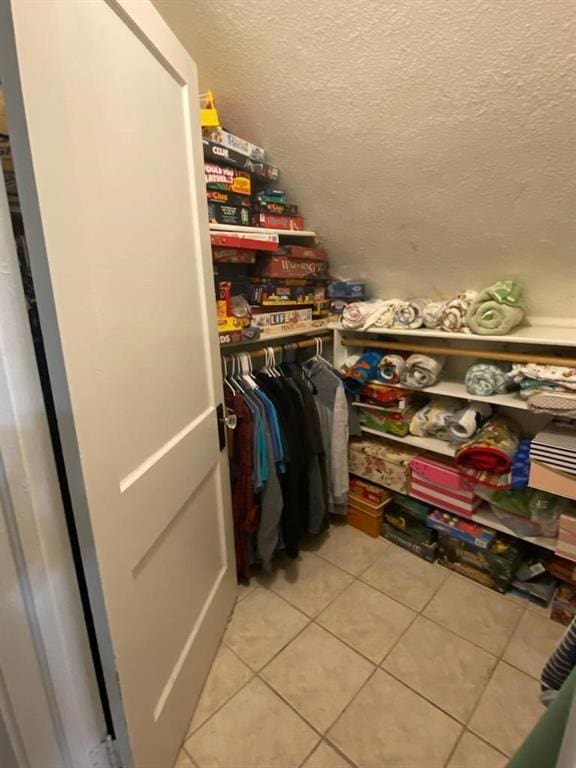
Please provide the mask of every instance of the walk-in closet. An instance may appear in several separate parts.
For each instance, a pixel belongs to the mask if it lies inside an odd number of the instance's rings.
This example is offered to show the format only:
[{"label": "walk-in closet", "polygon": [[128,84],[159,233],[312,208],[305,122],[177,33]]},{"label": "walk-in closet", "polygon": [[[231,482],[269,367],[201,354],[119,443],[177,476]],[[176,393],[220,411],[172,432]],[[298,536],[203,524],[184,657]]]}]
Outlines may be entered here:
[{"label": "walk-in closet", "polygon": [[190,0],[7,0],[0,4],[1,310],[0,567],[0,713],[0,763],[8,768],[569,768],[576,766],[576,377],[575,162],[574,6],[568,0],[455,3],[450,0],[347,3],[230,0],[225,6]]}]

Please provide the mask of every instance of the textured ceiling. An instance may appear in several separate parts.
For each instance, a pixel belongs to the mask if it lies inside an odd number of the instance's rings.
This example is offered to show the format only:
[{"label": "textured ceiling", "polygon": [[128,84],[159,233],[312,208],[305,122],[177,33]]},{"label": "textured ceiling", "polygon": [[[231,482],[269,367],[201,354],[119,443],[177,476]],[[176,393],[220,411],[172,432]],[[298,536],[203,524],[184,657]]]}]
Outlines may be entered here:
[{"label": "textured ceiling", "polygon": [[464,287],[479,287],[501,276],[520,278],[527,289],[532,315],[576,316],[576,4],[571,0],[228,0],[216,4],[199,0],[155,0],[155,5],[198,63],[202,88],[213,88],[224,124],[233,131],[268,148],[270,160],[283,170],[282,183],[301,207],[308,227],[316,230],[328,248],[337,273],[367,278],[375,292],[385,295],[448,295]]}]

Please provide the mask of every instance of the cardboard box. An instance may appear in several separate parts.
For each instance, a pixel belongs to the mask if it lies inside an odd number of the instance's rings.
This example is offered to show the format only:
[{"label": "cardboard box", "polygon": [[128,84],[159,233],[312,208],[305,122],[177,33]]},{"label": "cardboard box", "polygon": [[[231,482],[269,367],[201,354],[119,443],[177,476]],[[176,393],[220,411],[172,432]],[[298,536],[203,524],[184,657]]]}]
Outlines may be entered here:
[{"label": "cardboard box", "polygon": [[437,545],[435,542],[429,543],[415,540],[410,536],[384,522],[382,532],[385,539],[399,546],[417,556],[430,562],[435,562],[437,555]]},{"label": "cardboard box", "polygon": [[438,541],[438,560],[440,564],[470,577],[500,592],[506,592],[509,588],[521,563],[523,551],[516,541],[498,536],[493,538],[488,547],[480,547],[453,535],[454,531],[440,533]]},{"label": "cardboard box", "polygon": [[390,498],[390,492],[379,486],[354,476],[350,476],[349,481],[349,492],[357,497],[370,503],[376,507],[386,500]]},{"label": "cardboard box", "polygon": [[239,153],[257,162],[265,162],[265,151],[264,149],[230,133],[219,127],[206,127],[202,129],[203,137],[212,142]]},{"label": "cardboard box", "polygon": [[382,511],[375,512],[365,511],[355,507],[351,504],[349,504],[346,517],[347,523],[370,536],[374,538],[379,538],[381,534],[382,520]]},{"label": "cardboard box", "polygon": [[288,307],[290,308],[285,308],[280,311],[269,312],[269,311],[260,312],[258,307],[253,309],[252,320],[252,326],[261,328],[295,324],[296,323],[310,321],[312,320],[312,308],[306,308]]},{"label": "cardboard box", "polygon": [[548,565],[548,570],[551,575],[560,580],[567,583],[576,590],[576,564],[571,560],[562,558],[555,555]]},{"label": "cardboard box", "polygon": [[228,331],[219,333],[219,340],[221,345],[230,344],[235,344],[247,341],[253,341],[258,339],[260,335],[260,329],[251,327],[247,327],[240,330]]},{"label": "cardboard box", "polygon": [[362,282],[349,282],[337,281],[329,284],[328,289],[328,296],[332,299],[340,299],[361,300],[365,298],[366,292],[366,285]]},{"label": "cardboard box", "polygon": [[212,223],[226,224],[236,226],[250,226],[251,211],[249,207],[241,206],[236,206],[209,201],[208,206],[209,222]]},{"label": "cardboard box", "polygon": [[378,504],[373,504],[360,497],[356,497],[352,492],[349,496],[349,504],[357,509],[367,512],[371,514],[376,514],[383,511],[386,506],[391,502],[392,496],[389,492],[388,497]]},{"label": "cardboard box", "polygon": [[442,533],[446,533],[464,542],[478,547],[483,549],[487,549],[493,540],[495,535],[494,531],[471,521],[461,519],[448,513],[439,510],[435,510],[428,515],[427,525]]},{"label": "cardboard box", "polygon": [[538,489],[574,500],[576,500],[576,476],[558,470],[534,460],[531,460],[530,465],[529,486]]},{"label": "cardboard box", "polygon": [[415,406],[401,409],[377,410],[367,404],[359,408],[359,418],[361,425],[369,428],[403,437],[409,435],[409,428],[412,418],[418,410]]},{"label": "cardboard box", "polygon": [[265,200],[256,202],[254,208],[257,213],[276,215],[293,217],[298,215],[298,206],[294,204],[290,204],[281,202],[276,202],[269,200]]},{"label": "cardboard box", "polygon": [[420,476],[412,470],[410,492],[412,496],[438,507],[464,517],[472,517],[482,500],[478,497],[470,490],[463,491],[459,490],[458,491],[422,480]]},{"label": "cardboard box", "polygon": [[297,259],[293,259],[280,255],[272,255],[261,259],[257,272],[263,276],[275,278],[307,278],[321,276],[327,274],[328,262]]},{"label": "cardboard box", "polygon": [[410,472],[409,463],[419,452],[415,449],[401,447],[391,442],[371,440],[365,438],[352,440],[349,445],[349,471],[353,474],[374,482],[401,493],[408,493]]},{"label": "cardboard box", "polygon": [[414,517],[406,510],[392,502],[384,512],[384,522],[399,531],[405,534],[414,540],[430,544],[437,541],[438,537],[438,533],[427,526],[425,520],[424,522]]},{"label": "cardboard box", "polygon": [[552,604],[551,617],[554,620],[566,626],[570,624],[576,615],[576,589],[566,584],[561,583]]},{"label": "cardboard box", "polygon": [[246,172],[236,169],[211,163],[205,163],[205,181],[208,189],[225,191],[250,196],[252,190],[250,174]]},{"label": "cardboard box", "polygon": [[253,225],[258,227],[276,229],[291,231],[302,231],[304,228],[303,218],[300,216],[288,216],[265,213],[257,213],[253,215]]},{"label": "cardboard box", "polygon": [[253,249],[259,251],[273,252],[278,250],[278,235],[274,234],[246,233],[237,232],[228,234],[211,232],[210,237],[212,246]]},{"label": "cardboard box", "polygon": [[256,260],[256,252],[250,249],[234,248],[212,247],[212,259],[214,264],[253,264]]},{"label": "cardboard box", "polygon": [[557,587],[557,582],[550,574],[545,573],[529,581],[524,582],[516,578],[512,583],[512,593],[520,595],[535,604],[546,608],[551,604]]},{"label": "cardboard box", "polygon": [[310,261],[328,261],[328,254],[324,249],[316,247],[310,247],[291,245],[284,245],[279,249],[278,254],[293,259],[300,259]]},{"label": "cardboard box", "polygon": [[214,163],[228,165],[236,169],[250,173],[267,180],[274,181],[278,179],[279,175],[279,169],[261,162],[257,162],[242,154],[230,148],[203,138],[203,152],[206,165]]},{"label": "cardboard box", "polygon": [[250,208],[251,206],[251,198],[244,195],[215,189],[207,188],[206,193],[208,201]]}]

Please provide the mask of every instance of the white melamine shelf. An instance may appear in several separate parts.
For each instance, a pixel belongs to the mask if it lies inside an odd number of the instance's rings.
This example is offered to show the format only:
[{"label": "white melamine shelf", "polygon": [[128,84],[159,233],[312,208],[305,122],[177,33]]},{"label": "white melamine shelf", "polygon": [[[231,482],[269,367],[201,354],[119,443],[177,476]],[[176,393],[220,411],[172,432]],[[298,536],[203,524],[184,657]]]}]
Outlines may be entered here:
[{"label": "white melamine shelf", "polygon": [[[276,341],[305,336],[312,337],[324,335],[333,329],[329,326],[323,326],[315,328],[291,331],[262,336],[257,339],[221,344],[219,349],[224,350],[235,348],[260,344],[264,346],[269,346]],[[324,343],[332,343],[330,341],[326,342]]]},{"label": "white melamine shelf", "polygon": [[[492,405],[496,405],[523,410],[527,410],[528,407],[526,402],[520,398],[516,392],[504,394],[488,396],[478,396],[469,394],[467,390],[464,382],[453,380],[443,380],[430,387],[424,388],[415,388],[402,385],[391,385],[379,380],[374,380],[370,383],[375,383],[386,386],[390,386],[416,392],[421,392],[430,395],[437,395],[458,398],[476,402],[485,402]],[[371,405],[367,403],[361,403],[364,405]]]},{"label": "white melamine shelf", "polygon": [[453,340],[464,342],[496,342],[504,344],[513,343],[568,347],[576,347],[576,325],[539,325],[533,324],[516,330],[512,333],[507,335],[482,335],[462,333],[445,332],[434,329],[425,329],[407,330],[395,328],[380,329],[372,328],[365,330],[346,329],[340,326],[339,331],[344,334],[374,335],[385,336],[406,336],[416,338],[427,338]]},{"label": "white melamine shelf", "polygon": [[488,506],[481,506],[474,514],[471,518],[462,516],[462,519],[472,519],[473,521],[507,534],[511,537],[525,541],[555,552],[557,544],[557,538],[541,537],[534,537],[522,536],[516,533],[507,526],[500,522],[496,515],[492,512]]},{"label": "white melamine shelf", "polygon": [[406,437],[402,437],[387,433],[367,427],[362,427],[361,432],[374,435],[380,438],[397,442],[410,446],[416,447],[421,449],[448,456],[455,457],[455,449],[450,446],[447,442],[434,438],[429,437],[425,438],[412,435],[407,435]]},{"label": "white melamine shelf", "polygon": [[260,227],[242,226],[219,224],[210,223],[209,227],[211,232],[235,233],[246,234],[275,234],[281,237],[291,237],[316,238],[316,232],[303,230],[304,231],[276,229]]}]

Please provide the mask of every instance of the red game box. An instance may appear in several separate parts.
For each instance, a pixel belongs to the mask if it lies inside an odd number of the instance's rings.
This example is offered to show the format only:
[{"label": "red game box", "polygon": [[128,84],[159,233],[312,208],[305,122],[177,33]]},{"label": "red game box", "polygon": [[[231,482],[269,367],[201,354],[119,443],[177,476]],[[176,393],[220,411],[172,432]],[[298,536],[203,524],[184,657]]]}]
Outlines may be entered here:
[{"label": "red game box", "polygon": [[272,255],[262,259],[258,269],[260,275],[268,277],[279,278],[299,278],[323,276],[327,274],[328,266],[327,262],[313,260],[293,259],[282,256]]},{"label": "red game box", "polygon": [[326,251],[320,248],[290,245],[291,246],[282,246],[279,250],[279,255],[281,254],[293,259],[301,259],[319,261],[328,261],[328,255]]},{"label": "red game box", "polygon": [[258,227],[267,228],[296,231],[303,231],[303,218],[300,216],[287,216],[263,213],[256,213],[253,218],[253,224]]},{"label": "red game box", "polygon": [[212,258],[214,263],[250,264],[255,263],[256,257],[256,253],[254,249],[232,248],[214,247],[212,250]]}]

